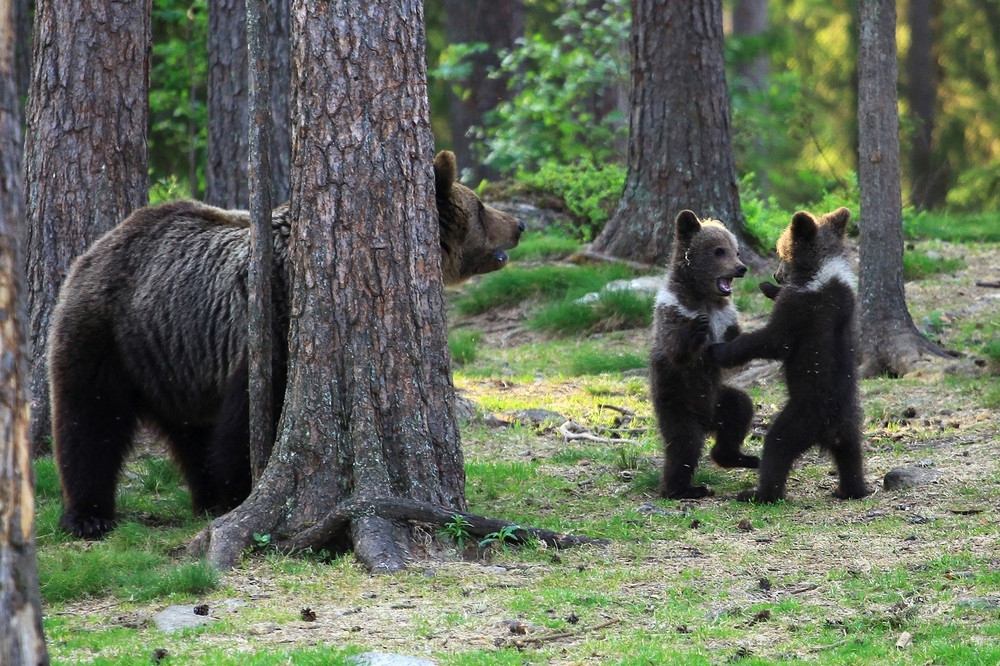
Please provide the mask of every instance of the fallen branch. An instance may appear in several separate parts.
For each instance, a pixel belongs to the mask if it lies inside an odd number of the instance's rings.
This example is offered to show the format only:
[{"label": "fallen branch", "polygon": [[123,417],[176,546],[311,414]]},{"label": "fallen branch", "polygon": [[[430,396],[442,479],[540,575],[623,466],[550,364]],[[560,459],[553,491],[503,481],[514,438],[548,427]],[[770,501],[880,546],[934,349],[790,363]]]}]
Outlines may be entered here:
[{"label": "fallen branch", "polygon": [[631,443],[635,440],[624,438],[610,438],[598,436],[587,430],[582,426],[572,421],[567,421],[559,427],[559,431],[567,441],[574,440],[583,440],[604,443]]},{"label": "fallen branch", "polygon": [[567,638],[572,638],[582,634],[600,630],[612,626],[621,622],[621,618],[614,618],[603,623],[591,627],[587,627],[575,632],[561,632],[542,636],[519,639],[509,639],[505,641],[506,645],[512,646],[520,649],[532,644],[539,644]]},{"label": "fallen branch", "polygon": [[1000,288],[1000,281],[993,282],[977,281],[976,280],[975,285],[979,287],[990,288]]}]

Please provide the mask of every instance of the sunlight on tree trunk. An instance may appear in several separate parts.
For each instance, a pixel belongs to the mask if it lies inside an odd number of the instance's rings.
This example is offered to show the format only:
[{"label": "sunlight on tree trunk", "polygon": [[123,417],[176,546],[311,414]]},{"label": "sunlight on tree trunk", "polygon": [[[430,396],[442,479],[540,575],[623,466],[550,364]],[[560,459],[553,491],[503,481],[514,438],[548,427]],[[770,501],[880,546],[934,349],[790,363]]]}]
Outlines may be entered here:
[{"label": "sunlight on tree trunk", "polygon": [[722,0],[697,0],[686,4],[667,0],[632,0],[632,78],[628,172],[623,194],[617,209],[592,246],[592,251],[648,264],[665,265],[669,258],[673,235],[673,221],[680,209],[692,209],[701,217],[713,217],[723,222],[738,237],[744,261],[759,267],[764,264],[745,232],[745,222],[740,203],[731,137],[731,120],[725,74],[722,9]]},{"label": "sunlight on tree trunk", "polygon": [[903,241],[897,94],[896,17],[894,0],[860,0],[859,5],[859,177],[861,200],[859,259],[859,302],[861,375],[867,377],[884,374],[904,375],[923,354],[944,355],[943,351],[925,338],[916,328],[906,307],[903,278]]}]

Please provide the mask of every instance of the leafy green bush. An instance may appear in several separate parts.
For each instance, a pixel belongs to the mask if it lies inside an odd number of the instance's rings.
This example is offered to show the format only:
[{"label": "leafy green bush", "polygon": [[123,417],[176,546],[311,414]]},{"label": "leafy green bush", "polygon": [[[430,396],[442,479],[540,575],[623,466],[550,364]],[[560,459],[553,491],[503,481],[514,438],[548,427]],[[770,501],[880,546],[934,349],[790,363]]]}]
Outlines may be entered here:
[{"label": "leafy green bush", "polygon": [[[519,40],[515,48],[500,54],[501,62],[496,75],[508,78],[510,88],[517,91],[512,100],[500,103],[484,127],[474,129],[473,133],[485,146],[484,162],[504,173],[513,173],[518,167],[533,170],[550,161],[571,164],[581,161],[597,164],[620,160],[627,137],[627,123],[623,113],[612,104],[603,109],[592,100],[608,98],[615,88],[628,90],[629,81],[628,48],[630,17],[627,0],[610,0],[597,7],[587,0],[568,0],[555,20],[556,36],[535,33]],[[467,72],[461,60],[480,49],[478,44],[446,49],[433,75],[460,87]]]},{"label": "leafy green bush", "polygon": [[596,165],[588,160],[580,160],[572,164],[561,164],[553,161],[544,163],[534,172],[519,166],[516,176],[517,180],[539,190],[560,196],[574,215],[583,221],[578,231],[582,242],[589,242],[599,234],[620,199],[626,178],[626,168],[619,164]]}]

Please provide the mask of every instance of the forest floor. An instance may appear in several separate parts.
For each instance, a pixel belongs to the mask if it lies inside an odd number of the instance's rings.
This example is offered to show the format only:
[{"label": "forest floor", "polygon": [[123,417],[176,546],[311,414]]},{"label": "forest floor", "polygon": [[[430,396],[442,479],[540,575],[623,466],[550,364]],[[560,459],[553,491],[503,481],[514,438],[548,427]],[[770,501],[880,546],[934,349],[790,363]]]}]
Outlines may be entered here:
[{"label": "forest floor", "polygon": [[[788,484],[787,500],[769,508],[736,503],[733,496],[755,482],[751,470],[720,470],[704,457],[697,477],[717,494],[699,501],[662,501],[654,493],[662,455],[643,372],[575,377],[522,372],[518,360],[542,344],[570,351],[584,341],[555,339],[522,326],[526,307],[451,321],[451,325],[484,332],[477,361],[455,370],[456,387],[478,410],[462,429],[471,512],[610,540],[608,544],[565,550],[459,547],[429,530],[411,569],[401,574],[370,576],[352,559],[290,558],[267,552],[250,555],[199,602],[210,606],[211,626],[177,635],[160,633],[150,619],[167,603],[98,598],[48,608],[62,619],[49,640],[54,663],[118,662],[163,648],[169,663],[316,663],[304,656],[324,646],[415,655],[443,664],[878,663],[920,664],[996,663],[1000,612],[1000,373],[972,352],[1000,332],[1000,288],[981,285],[1000,282],[1000,245],[953,245],[921,242],[921,250],[964,259],[965,268],[906,285],[908,303],[916,325],[962,357],[929,360],[904,378],[864,380],[866,479],[874,494],[862,500],[843,502],[830,496],[836,484],[828,459],[815,449],[799,460]],[[758,453],[765,428],[785,399],[777,365],[756,362],[732,380],[749,390],[757,406],[753,435],[745,448]],[[610,354],[648,350],[648,330],[630,330],[587,337]],[[900,490],[884,489],[885,474],[903,466],[924,473],[924,484]],[[118,645],[87,648],[59,637],[82,631],[116,635]],[[742,324],[751,330],[764,321],[760,314]],[[246,656],[217,662],[213,653]]]}]

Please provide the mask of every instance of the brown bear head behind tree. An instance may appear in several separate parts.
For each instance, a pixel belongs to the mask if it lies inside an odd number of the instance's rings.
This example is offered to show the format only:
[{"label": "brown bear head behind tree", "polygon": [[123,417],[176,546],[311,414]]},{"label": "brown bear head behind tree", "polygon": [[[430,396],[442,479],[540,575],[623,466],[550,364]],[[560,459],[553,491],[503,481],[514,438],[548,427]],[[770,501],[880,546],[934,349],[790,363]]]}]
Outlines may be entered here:
[{"label": "brown bear head behind tree", "polygon": [[822,277],[822,270],[852,273],[847,261],[844,239],[850,212],[845,206],[818,218],[806,211],[797,211],[789,225],[780,236],[776,246],[781,263],[773,276],[777,282],[803,286]]},{"label": "brown bear head behind tree", "polygon": [[460,284],[474,275],[495,271],[505,267],[509,259],[507,251],[517,245],[525,226],[521,220],[484,204],[473,191],[457,182],[457,164],[455,156],[451,151],[440,151],[434,161],[436,197],[439,218],[443,281],[447,285]]},{"label": "brown bear head behind tree", "polygon": [[675,293],[689,295],[700,301],[706,301],[722,308],[733,292],[733,279],[745,275],[747,268],[739,258],[738,247],[735,236],[718,221],[709,219],[700,222],[691,210],[683,210],[675,220],[675,234],[671,263],[671,279]]}]

